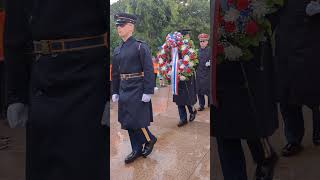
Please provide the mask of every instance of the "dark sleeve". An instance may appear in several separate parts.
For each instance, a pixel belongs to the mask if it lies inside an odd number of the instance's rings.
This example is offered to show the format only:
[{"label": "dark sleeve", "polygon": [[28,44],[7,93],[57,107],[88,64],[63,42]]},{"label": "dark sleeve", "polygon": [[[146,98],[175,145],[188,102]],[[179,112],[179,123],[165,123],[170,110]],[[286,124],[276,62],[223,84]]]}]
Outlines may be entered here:
[{"label": "dark sleeve", "polygon": [[116,48],[114,51],[112,58],[112,94],[119,94],[120,78],[119,66],[119,62],[115,57],[118,53],[119,55],[119,48]]},{"label": "dark sleeve", "polygon": [[141,44],[140,53],[140,57],[142,62],[144,74],[144,88],[143,93],[146,94],[154,94],[155,81],[153,65],[152,59],[149,47],[145,44],[143,43]]},{"label": "dark sleeve", "polygon": [[210,51],[211,48],[209,46],[208,51],[208,61],[206,62],[210,61],[210,66],[207,68],[211,68],[212,63],[211,50]]},{"label": "dark sleeve", "polygon": [[31,56],[27,49],[30,49],[31,36],[28,29],[28,18],[24,1],[18,0],[5,0],[5,13],[4,48],[5,63],[7,76],[8,105],[18,102],[28,104],[29,84],[29,80]]}]

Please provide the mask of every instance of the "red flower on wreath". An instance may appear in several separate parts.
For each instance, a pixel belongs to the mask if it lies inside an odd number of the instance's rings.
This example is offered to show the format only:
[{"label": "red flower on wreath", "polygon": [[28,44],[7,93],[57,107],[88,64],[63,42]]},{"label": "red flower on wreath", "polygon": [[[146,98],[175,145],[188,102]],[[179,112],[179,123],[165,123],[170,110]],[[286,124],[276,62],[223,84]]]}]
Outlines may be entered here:
[{"label": "red flower on wreath", "polygon": [[245,31],[249,36],[253,36],[257,34],[256,33],[258,32],[258,27],[256,23],[257,22],[252,21],[248,22],[248,23],[245,28]]},{"label": "red flower on wreath", "polygon": [[191,71],[190,68],[187,68],[186,71],[188,74],[192,72]]},{"label": "red flower on wreath", "polygon": [[238,0],[237,3],[237,8],[240,12],[241,11],[248,8],[249,4],[249,0]]},{"label": "red flower on wreath", "polygon": [[191,53],[193,54],[189,54],[191,55],[189,56],[191,60],[194,60],[195,58],[195,54]]},{"label": "red flower on wreath", "polygon": [[188,49],[186,49],[182,51],[182,56],[183,56],[188,53]]},{"label": "red flower on wreath", "polygon": [[231,33],[235,31],[236,30],[236,26],[234,22],[225,22],[225,24],[224,24],[226,32]]},{"label": "red flower on wreath", "polygon": [[183,62],[184,65],[188,65],[189,62],[187,61],[183,61]]}]

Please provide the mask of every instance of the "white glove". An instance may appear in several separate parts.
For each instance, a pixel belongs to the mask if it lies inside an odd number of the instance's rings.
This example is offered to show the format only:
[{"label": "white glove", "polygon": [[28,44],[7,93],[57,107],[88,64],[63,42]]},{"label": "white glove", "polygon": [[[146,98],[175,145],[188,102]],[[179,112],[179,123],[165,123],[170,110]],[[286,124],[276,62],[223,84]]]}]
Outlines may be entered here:
[{"label": "white glove", "polygon": [[26,124],[28,120],[28,106],[22,103],[13,103],[15,104],[10,104],[7,110],[7,119],[11,128],[22,128],[26,127]]},{"label": "white glove", "polygon": [[142,99],[143,102],[150,102],[151,98],[151,95],[147,94],[143,94]]},{"label": "white glove", "polygon": [[118,102],[119,98],[119,95],[117,94],[113,94],[112,97],[112,101],[114,102]]},{"label": "white glove", "polygon": [[208,67],[210,66],[210,60],[207,62],[206,62],[205,66]]},{"label": "white glove", "polygon": [[312,16],[316,14],[320,13],[320,3],[317,1],[312,1],[307,5],[306,10],[306,14],[310,16]]}]

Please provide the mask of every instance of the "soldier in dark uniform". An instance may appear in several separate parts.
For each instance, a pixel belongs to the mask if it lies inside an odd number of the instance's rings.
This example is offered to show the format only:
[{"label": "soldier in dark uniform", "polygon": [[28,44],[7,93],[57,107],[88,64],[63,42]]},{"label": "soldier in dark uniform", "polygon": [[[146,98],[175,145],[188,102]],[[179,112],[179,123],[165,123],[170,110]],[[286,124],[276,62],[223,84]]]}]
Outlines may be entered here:
[{"label": "soldier in dark uniform", "polygon": [[112,59],[113,64],[112,69],[112,94],[113,92],[112,99],[114,102],[118,102],[119,107],[118,112],[118,119],[121,125],[121,128],[128,130],[132,149],[132,151],[125,159],[125,163],[129,163],[141,156],[147,157],[152,151],[154,145],[158,139],[149,131],[148,127],[153,120],[153,116],[151,100],[151,95],[154,94],[154,88],[155,84],[154,79],[154,72],[150,50],[146,43],[135,39],[132,35],[134,31],[134,26],[137,20],[137,16],[125,13],[117,13],[115,16],[117,30],[119,35],[123,41],[114,51]]},{"label": "soldier in dark uniform", "polygon": [[[190,115],[189,120],[191,123],[196,117],[197,111],[198,110],[194,109],[194,105],[197,101],[196,92],[196,84],[195,77],[194,75],[189,78],[189,80],[183,81],[179,81],[178,86],[178,95],[173,95],[173,102],[175,102],[178,107],[179,114],[180,118],[180,120],[177,126],[180,127],[188,123],[187,116],[186,105],[187,107]],[[190,39],[189,32],[191,30],[185,29],[179,31],[183,36]]]},{"label": "soldier in dark uniform", "polygon": [[225,61],[216,65],[215,80],[217,102],[215,101],[211,107],[212,133],[216,138],[217,142],[217,148],[224,177],[225,180],[248,180],[245,157],[243,149],[240,141],[244,139],[248,146],[256,166],[255,175],[255,180],[272,180],[273,176],[274,168],[278,158],[267,138],[274,134],[278,127],[277,113],[274,86],[274,67],[272,61],[272,52],[269,38],[265,43],[260,43],[260,47],[252,49],[253,57],[250,61]]},{"label": "soldier in dark uniform", "polygon": [[301,144],[304,134],[304,121],[302,109],[302,105],[306,105],[312,109],[313,113],[313,142],[316,146],[320,144],[320,126],[319,105],[320,101],[319,70],[320,65],[318,60],[319,40],[319,15],[306,16],[306,7],[309,1],[287,0],[279,14],[279,21],[276,36],[276,58],[278,86],[278,98],[280,102],[280,109],[284,120],[285,132],[287,143],[282,150],[282,156],[291,156],[301,152],[303,148]]},{"label": "soldier in dark uniform", "polygon": [[[257,166],[255,174],[257,180],[272,180],[274,168],[277,157],[267,138],[272,135],[278,127],[276,104],[274,94],[272,74],[273,75],[270,52],[270,46],[261,44],[261,48],[256,49],[254,58],[248,62],[226,62],[217,65],[217,94],[218,106],[211,106],[211,116],[213,127],[213,134],[217,140],[219,157],[225,180],[247,180],[246,166],[244,154],[241,144],[241,139],[246,141],[249,147],[252,156]],[[261,54],[270,54],[262,57],[263,61],[260,61]]]},{"label": "soldier in dark uniform", "polygon": [[90,179],[101,180],[108,179],[109,159],[108,137],[109,129],[101,124],[101,121],[108,97],[108,54],[106,37],[108,30],[108,3],[103,0],[95,0],[91,1],[83,0],[74,1],[68,0],[6,0],[5,4],[6,14],[4,43],[5,47],[5,61],[8,74],[8,121],[20,121],[13,118],[19,116],[21,111],[24,116],[20,118],[27,118],[26,131],[26,180],[86,180]]},{"label": "soldier in dark uniform", "polygon": [[210,65],[211,53],[210,48],[206,45],[208,45],[209,35],[207,34],[199,34],[198,38],[200,42],[200,48],[198,53],[199,61],[196,72],[196,79],[197,91],[199,103],[199,107],[198,111],[203,111],[205,106],[205,94],[208,98],[208,107],[210,107],[210,96],[209,98],[210,90]]}]

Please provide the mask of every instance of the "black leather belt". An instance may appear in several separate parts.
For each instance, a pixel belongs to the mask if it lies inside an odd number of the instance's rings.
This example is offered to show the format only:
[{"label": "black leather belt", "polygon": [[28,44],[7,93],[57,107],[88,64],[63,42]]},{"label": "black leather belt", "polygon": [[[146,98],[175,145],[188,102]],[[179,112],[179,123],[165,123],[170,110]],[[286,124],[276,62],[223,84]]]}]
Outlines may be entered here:
[{"label": "black leather belt", "polygon": [[76,51],[94,48],[106,46],[104,47],[107,47],[107,33],[104,33],[106,34],[95,36],[86,37],[78,38],[67,39],[51,40],[45,40],[35,41],[33,42],[34,50],[33,49],[34,54],[44,54],[44,55],[60,53],[65,52]]},{"label": "black leather belt", "polygon": [[144,72],[139,72],[141,73],[137,73],[125,74],[120,74],[121,81],[122,80],[126,80],[139,77],[144,77]]}]

